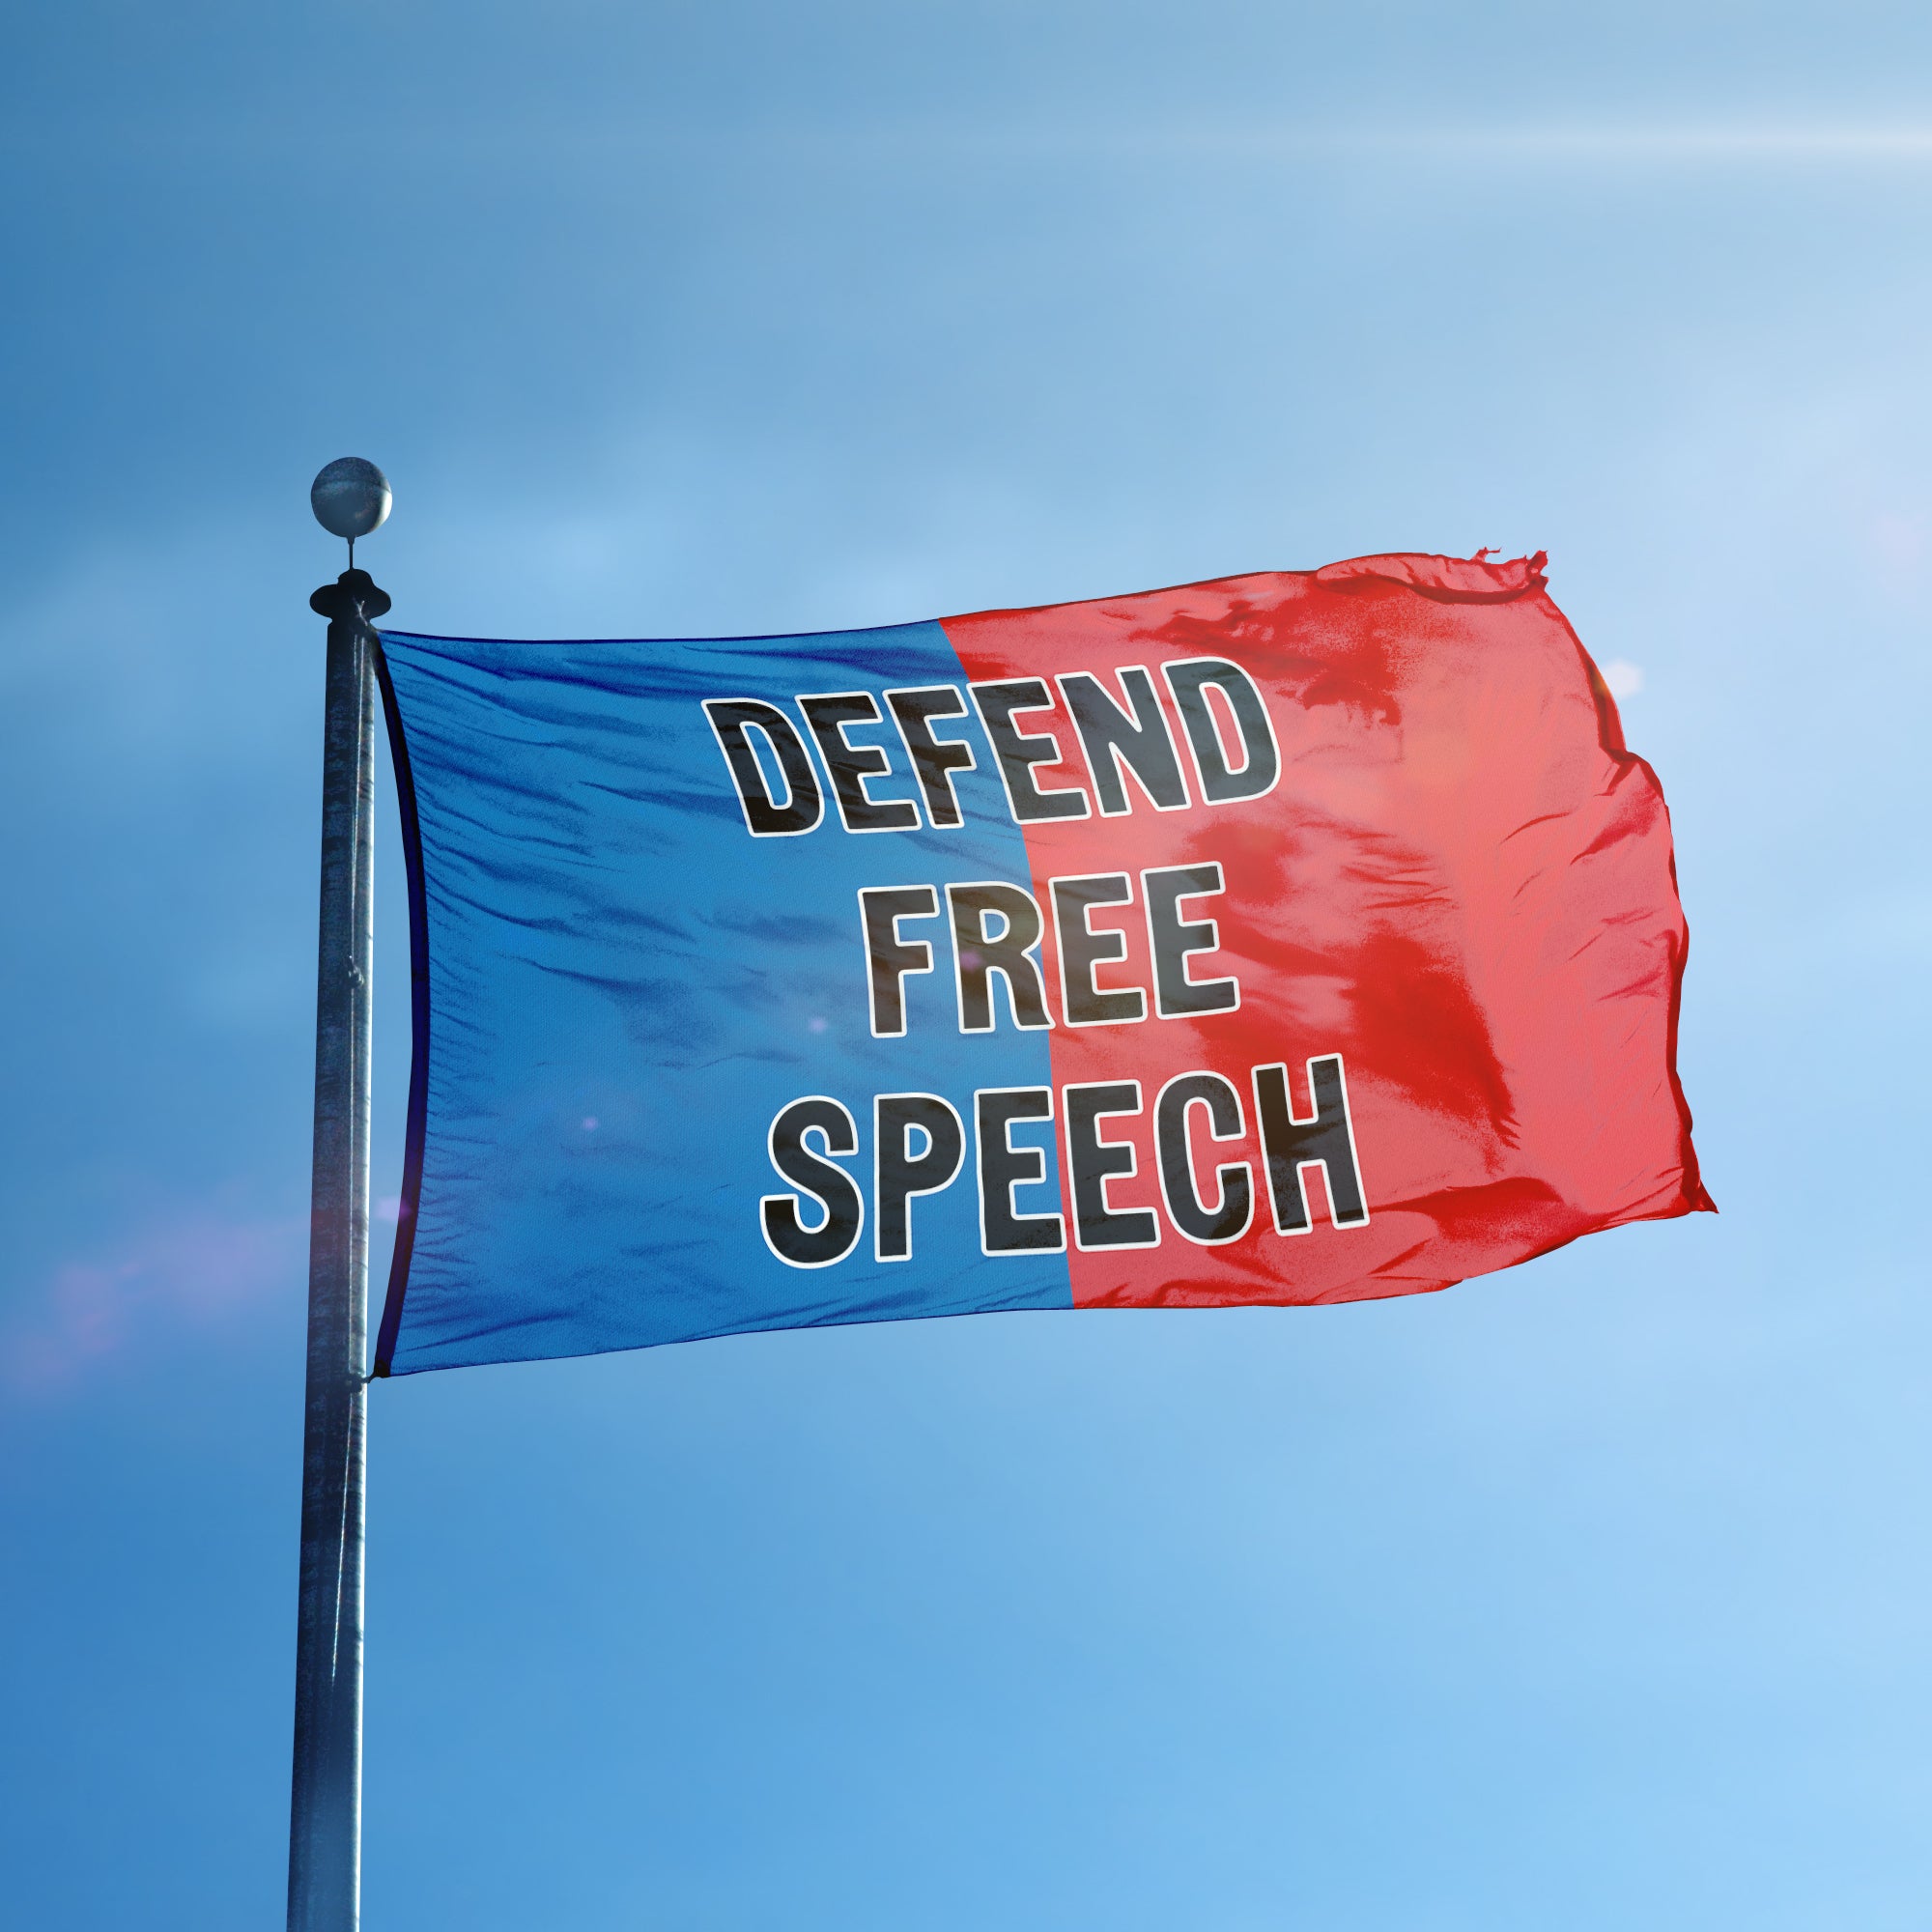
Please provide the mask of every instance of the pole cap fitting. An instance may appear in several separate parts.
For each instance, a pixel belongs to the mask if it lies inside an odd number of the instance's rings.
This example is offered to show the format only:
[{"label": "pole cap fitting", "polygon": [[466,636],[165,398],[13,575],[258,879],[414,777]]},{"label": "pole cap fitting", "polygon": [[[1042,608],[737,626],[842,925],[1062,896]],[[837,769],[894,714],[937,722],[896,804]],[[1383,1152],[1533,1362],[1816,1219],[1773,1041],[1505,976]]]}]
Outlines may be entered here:
[{"label": "pole cap fitting", "polygon": [[333,622],[339,621],[368,627],[391,609],[390,597],[360,569],[352,569],[343,573],[334,583],[323,585],[312,594],[309,608]]},{"label": "pole cap fitting", "polygon": [[371,533],[388,518],[392,503],[392,493],[386,476],[377,466],[362,458],[347,457],[328,463],[317,473],[311,488],[311,505],[318,523],[332,535],[352,541]]}]

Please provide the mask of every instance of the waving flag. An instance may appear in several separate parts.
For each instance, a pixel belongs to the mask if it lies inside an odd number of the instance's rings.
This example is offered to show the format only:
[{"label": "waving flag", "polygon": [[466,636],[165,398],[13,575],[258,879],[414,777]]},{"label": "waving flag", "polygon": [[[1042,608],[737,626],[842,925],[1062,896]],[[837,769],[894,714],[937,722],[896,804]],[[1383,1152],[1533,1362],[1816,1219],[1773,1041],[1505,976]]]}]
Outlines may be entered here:
[{"label": "waving flag", "polygon": [[1673,1057],[1685,945],[1664,801],[1649,766],[1625,749],[1613,699],[1544,587],[1541,556],[1506,564],[1394,554],[1085,603],[849,633],[729,639],[525,643],[384,633],[384,683],[412,878],[415,1042],[403,1216],[379,1348],[378,1373],[584,1353],[753,1330],[997,1310],[1325,1302],[1434,1290],[1619,1223],[1706,1208]]}]

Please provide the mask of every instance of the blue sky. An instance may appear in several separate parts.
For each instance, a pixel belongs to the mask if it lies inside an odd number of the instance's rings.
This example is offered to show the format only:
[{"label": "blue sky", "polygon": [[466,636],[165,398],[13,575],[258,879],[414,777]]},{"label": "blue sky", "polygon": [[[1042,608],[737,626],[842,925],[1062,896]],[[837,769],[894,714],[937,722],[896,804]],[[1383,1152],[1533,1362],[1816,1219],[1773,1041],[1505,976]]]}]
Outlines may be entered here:
[{"label": "blue sky", "polygon": [[[21,1924],[240,1930],[281,1912],[294,1615],[321,642],[306,594],[341,565],[304,503],[321,462],[360,452],[390,470],[398,511],[362,555],[412,629],[543,636],[793,631],[1083,596],[1389,549],[1549,551],[1552,590],[1600,659],[1624,664],[1626,724],[1671,797],[1692,947],[1681,1058],[1719,1217],[1621,1231],[1437,1297],[1323,1311],[980,1320],[781,1335],[413,1379],[374,1390],[365,1919],[368,1926],[1114,1932],[1918,1928],[1930,1891],[1922,1100],[1932,915],[1922,856],[1932,560],[1932,13],[1907,6],[708,5],[67,7],[11,20],[1,73],[6,611],[0,621],[0,809],[10,829],[0,1178],[0,1864]],[[406,1049],[400,864],[383,853],[378,1193],[393,1192]]]}]

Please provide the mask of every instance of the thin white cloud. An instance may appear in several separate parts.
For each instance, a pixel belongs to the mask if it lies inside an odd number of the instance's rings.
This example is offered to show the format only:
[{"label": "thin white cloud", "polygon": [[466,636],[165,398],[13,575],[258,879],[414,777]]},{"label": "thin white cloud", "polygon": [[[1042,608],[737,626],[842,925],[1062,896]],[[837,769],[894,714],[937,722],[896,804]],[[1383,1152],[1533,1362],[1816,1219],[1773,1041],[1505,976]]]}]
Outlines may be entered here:
[{"label": "thin white cloud", "polygon": [[[1293,160],[1415,157],[1526,164],[1918,166],[1932,163],[1932,122],[1575,122],[1474,125],[1332,121],[1291,125],[1238,117],[1205,122],[1188,114],[1128,120],[1069,113],[1053,119],[964,120],[936,110],[910,120],[890,115],[837,121],[779,117],[701,126],[590,115],[564,122],[539,115],[502,120],[481,129],[468,121],[424,119],[384,128],[384,149],[393,156],[480,170],[564,171],[651,157],[787,156],[823,162],[859,161],[885,156],[977,159],[1052,156],[1160,156]],[[109,139],[150,154],[214,160],[282,155],[311,146],[306,129],[249,115],[185,126],[170,118],[90,124],[68,115],[57,123],[27,120],[0,128],[0,157],[41,158],[69,142],[85,151]]]},{"label": "thin white cloud", "polygon": [[1206,124],[1188,119],[1129,125],[1073,118],[1048,128],[1029,124],[961,127],[938,117],[915,126],[887,123],[827,130],[810,127],[765,129],[762,138],[825,151],[884,145],[910,150],[994,152],[1132,152],[1269,156],[1287,159],[1425,156],[1529,163],[1562,162],[1626,164],[1932,164],[1932,122],[1577,121],[1495,124],[1350,122],[1262,124],[1237,118]]},{"label": "thin white cloud", "polygon": [[1767,126],[1732,125],[1676,126],[1578,126],[1418,129],[1369,136],[1387,145],[1485,153],[1529,158],[1561,157],[1652,160],[1932,160],[1932,125],[1878,126],[1856,125]]}]

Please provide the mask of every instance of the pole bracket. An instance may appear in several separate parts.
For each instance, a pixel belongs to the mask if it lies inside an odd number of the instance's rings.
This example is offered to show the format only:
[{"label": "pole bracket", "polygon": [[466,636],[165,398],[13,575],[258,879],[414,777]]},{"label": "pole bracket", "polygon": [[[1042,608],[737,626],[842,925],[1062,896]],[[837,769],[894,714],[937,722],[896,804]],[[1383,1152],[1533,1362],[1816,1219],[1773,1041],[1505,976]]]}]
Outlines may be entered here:
[{"label": "pole bracket", "polygon": [[319,587],[311,596],[310,607],[316,612],[334,622],[370,626],[391,609],[391,599],[367,573],[352,567],[343,573],[335,582]]}]

